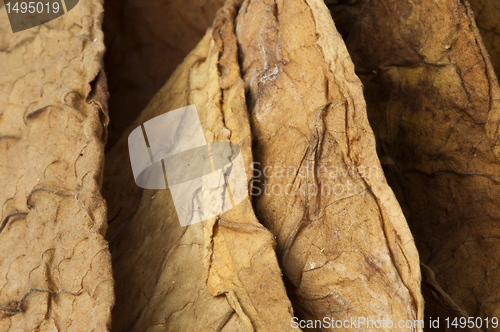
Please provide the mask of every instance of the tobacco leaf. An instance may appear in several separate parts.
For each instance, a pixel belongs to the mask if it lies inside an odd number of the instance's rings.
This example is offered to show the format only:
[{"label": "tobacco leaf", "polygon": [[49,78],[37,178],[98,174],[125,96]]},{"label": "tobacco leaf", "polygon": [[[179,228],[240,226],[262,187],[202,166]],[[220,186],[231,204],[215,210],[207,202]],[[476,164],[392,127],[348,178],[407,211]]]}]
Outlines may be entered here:
[{"label": "tobacco leaf", "polygon": [[474,13],[476,23],[482,38],[482,40],[490,56],[490,60],[494,69],[497,74],[500,72],[500,1],[496,0],[470,0],[470,6]]},{"label": "tobacco leaf", "polygon": [[103,7],[101,1],[81,0],[77,7],[60,18],[34,28],[13,34],[4,8],[0,8],[0,263],[0,331],[107,331],[110,326],[111,310],[114,300],[110,254],[104,236],[107,228],[105,203],[100,193],[102,179],[107,119],[105,75],[101,73],[104,45],[101,27]]},{"label": "tobacco leaf", "polygon": [[[439,2],[420,0],[405,2],[377,1],[366,5],[348,39],[348,47],[364,84],[370,121],[377,138],[380,157],[385,165],[386,174],[404,209],[422,261],[435,273],[435,282],[459,308],[472,317],[492,318],[500,316],[500,272],[498,268],[500,207],[499,86],[468,4],[460,1],[448,0]],[[427,297],[426,302],[435,301]]]},{"label": "tobacco leaf", "polygon": [[258,218],[276,236],[278,257],[290,286],[290,296],[298,316],[304,319],[322,319],[326,317],[342,320],[360,317],[394,321],[394,328],[385,330],[403,330],[396,326],[398,321],[423,319],[423,301],[420,291],[419,258],[400,206],[384,178],[375,148],[375,140],[367,119],[361,81],[355,76],[353,63],[324,3],[318,0],[296,1],[264,1],[244,1],[236,21],[243,77],[249,88],[248,96],[252,131],[254,138],[254,155],[260,178],[254,182],[254,206]]},{"label": "tobacco leaf", "polygon": [[109,131],[109,140],[107,149],[111,148],[120,137],[123,131],[135,120],[151,99],[165,83],[171,74],[184,58],[198,43],[212,24],[217,10],[222,6],[225,0],[175,0],[171,1],[151,0],[106,0],[105,5],[105,14],[104,27],[107,51],[105,55],[105,67],[109,77],[109,89],[111,96],[109,102],[111,120]]},{"label": "tobacco leaf", "polygon": [[166,112],[192,104],[196,105],[207,142],[231,142],[239,144],[245,161],[246,176],[250,179],[252,172],[251,136],[245,98],[245,85],[239,73],[236,38],[234,34],[235,1],[230,1],[218,14],[213,27],[176,70],[135,122],[107,155],[106,174],[103,193],[109,204],[111,222],[109,234],[113,259],[117,302],[113,312],[115,331],[291,331],[292,308],[285,289],[274,250],[275,243],[271,234],[256,220],[249,197],[232,209],[217,217],[185,227],[180,226],[170,191],[139,189],[134,182],[127,145],[128,134],[144,122]]}]

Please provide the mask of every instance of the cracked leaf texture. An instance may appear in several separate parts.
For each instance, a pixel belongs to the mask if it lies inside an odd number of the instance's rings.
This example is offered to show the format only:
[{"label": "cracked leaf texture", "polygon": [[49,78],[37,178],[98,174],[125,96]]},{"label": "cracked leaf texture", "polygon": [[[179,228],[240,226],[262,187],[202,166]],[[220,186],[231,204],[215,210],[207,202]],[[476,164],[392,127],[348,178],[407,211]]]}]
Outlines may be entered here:
[{"label": "cracked leaf texture", "polygon": [[0,276],[0,331],[107,331],[110,326],[110,313],[114,300],[110,254],[104,236],[107,228],[105,203],[99,192],[102,180],[107,117],[105,78],[100,73],[104,46],[101,25],[103,9],[101,1],[81,0],[79,5],[67,14],[51,22],[13,35],[4,7],[0,7]]},{"label": "cracked leaf texture", "polygon": [[497,74],[500,72],[500,0],[470,0],[470,6],[474,13],[475,20],[483,41],[484,45],[490,56],[490,60],[494,69]]},{"label": "cracked leaf texture", "polygon": [[[371,319],[414,320],[423,318],[423,301],[420,290],[419,258],[410,232],[398,202],[385,180],[375,149],[375,140],[367,118],[361,82],[354,72],[354,67],[341,36],[336,30],[328,8],[319,0],[295,1],[271,0],[247,1],[241,5],[236,23],[243,77],[248,86],[249,108],[254,145],[254,159],[258,162],[260,178],[255,184],[255,208],[258,219],[276,236],[278,257],[289,286],[290,297],[298,316],[304,319],[322,319],[328,317],[344,320],[353,317],[367,317]],[[364,326],[358,329],[378,330]]]},{"label": "cracked leaf texture", "polygon": [[378,140],[379,152],[385,166],[388,178],[405,210],[422,262],[429,267],[437,284],[459,309],[474,317],[498,317],[500,313],[500,272],[498,258],[500,251],[500,210],[499,85],[467,2],[452,0],[438,2],[423,0],[404,2],[382,1],[368,2],[350,35],[347,44],[365,87],[369,118]]}]

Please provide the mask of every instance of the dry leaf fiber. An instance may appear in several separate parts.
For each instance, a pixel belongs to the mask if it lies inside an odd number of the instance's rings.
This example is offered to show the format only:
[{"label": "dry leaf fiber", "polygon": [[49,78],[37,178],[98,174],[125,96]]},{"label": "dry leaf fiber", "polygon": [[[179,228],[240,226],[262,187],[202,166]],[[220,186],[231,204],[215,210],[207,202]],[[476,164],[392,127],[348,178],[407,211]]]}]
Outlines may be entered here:
[{"label": "dry leaf fiber", "polygon": [[500,272],[498,268],[500,205],[499,88],[497,80],[474,22],[473,15],[467,3],[454,0],[438,2],[422,0],[406,2],[378,1],[367,4],[349,38],[348,46],[364,83],[370,120],[378,139],[379,152],[386,165],[388,177],[405,209],[422,261],[434,272],[437,285],[451,298],[458,307],[472,317],[500,317]]},{"label": "dry leaf fiber", "polygon": [[[322,319],[328,317],[345,320],[354,317],[369,317],[373,319],[390,319],[394,322],[423,319],[423,302],[420,290],[419,258],[400,206],[385,180],[376,154],[374,137],[367,119],[361,83],[354,73],[353,63],[324,3],[318,0],[298,1],[266,1],[243,1],[236,23],[243,77],[249,88],[249,107],[254,144],[254,160],[259,163],[261,177],[256,184],[255,210],[258,217],[277,239],[278,256],[290,285],[291,300],[298,315],[305,319]],[[394,324],[393,330],[403,331]],[[355,331],[356,326],[346,330]]]},{"label": "dry leaf fiber", "polygon": [[161,114],[188,105],[195,104],[208,142],[216,141],[238,143],[243,153],[248,180],[252,173],[251,136],[245,98],[245,85],[240,76],[234,30],[235,6],[229,5],[218,13],[213,27],[184,61],[107,156],[105,195],[109,203],[111,221],[109,235],[113,256],[113,268],[116,279],[117,302],[113,312],[114,330],[122,331],[291,331],[292,308],[282,281],[281,273],[274,250],[275,243],[271,234],[256,220],[249,198],[220,216],[201,223],[180,227],[169,190],[144,190],[137,187],[132,176],[127,145],[128,134],[140,124]]},{"label": "dry leaf fiber", "polygon": [[99,75],[104,51],[103,35],[101,27],[103,9],[101,1],[82,0],[76,8],[56,20],[13,35],[4,8],[0,8],[0,263],[0,331],[107,331],[110,326],[110,313],[114,300],[110,255],[104,237],[106,230],[106,205],[100,194],[107,124],[106,87],[104,75]]},{"label": "dry leaf fiber", "polygon": [[500,69],[500,0],[470,0],[470,6],[474,13],[476,23],[482,38],[482,40],[489,55],[493,67],[498,76]]}]

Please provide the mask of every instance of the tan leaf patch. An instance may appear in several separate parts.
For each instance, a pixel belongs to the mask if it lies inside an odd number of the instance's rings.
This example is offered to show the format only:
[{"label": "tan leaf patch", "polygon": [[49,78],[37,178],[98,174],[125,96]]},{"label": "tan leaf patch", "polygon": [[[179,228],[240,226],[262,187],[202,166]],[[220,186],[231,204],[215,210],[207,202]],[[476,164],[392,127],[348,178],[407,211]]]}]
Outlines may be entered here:
[{"label": "tan leaf patch", "polygon": [[34,28],[13,34],[5,10],[0,11],[0,136],[0,331],[107,331],[110,326],[110,313],[114,300],[110,254],[104,236],[106,232],[106,205],[100,194],[103,170],[107,120],[106,81],[101,71],[104,45],[101,27],[103,10],[101,1],[82,0],[76,8],[56,20]]}]

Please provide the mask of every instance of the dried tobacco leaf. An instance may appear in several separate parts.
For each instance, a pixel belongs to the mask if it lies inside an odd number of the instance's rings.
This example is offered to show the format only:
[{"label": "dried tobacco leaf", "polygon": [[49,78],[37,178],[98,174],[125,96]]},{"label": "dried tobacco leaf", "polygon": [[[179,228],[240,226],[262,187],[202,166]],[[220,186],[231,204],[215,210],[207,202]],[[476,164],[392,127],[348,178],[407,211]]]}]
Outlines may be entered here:
[{"label": "dried tobacco leaf", "polygon": [[120,137],[123,131],[135,120],[151,99],[165,83],[171,74],[184,58],[197,44],[206,33],[206,29],[212,25],[216,12],[223,4],[225,0],[177,0],[173,1],[149,0],[106,0],[105,5],[105,15],[104,26],[107,50],[105,57],[105,67],[109,77],[109,89],[111,96],[109,102],[111,122],[110,124],[108,149],[113,146]]},{"label": "dried tobacco leaf", "polygon": [[470,0],[470,6],[474,13],[476,23],[482,37],[482,40],[490,56],[490,60],[497,75],[500,71],[500,0]]},{"label": "dried tobacco leaf", "polygon": [[240,76],[234,30],[235,5],[232,0],[218,15],[213,27],[173,74],[167,83],[156,95],[134,124],[107,155],[106,174],[104,194],[108,201],[112,220],[109,233],[112,249],[117,301],[113,312],[114,328],[118,331],[226,331],[291,331],[292,309],[281,278],[281,273],[274,250],[275,242],[270,232],[257,222],[248,196],[242,203],[218,217],[184,227],[180,227],[170,190],[147,190],[136,187],[130,165],[127,141],[130,132],[144,122],[168,111],[195,104],[208,142],[231,142],[239,144],[245,160],[246,176],[250,179],[252,172],[251,136],[245,98],[245,85]]},{"label": "dried tobacco leaf", "polygon": [[[500,252],[500,160],[499,131],[500,116],[498,83],[467,3],[455,0],[437,2],[424,0],[406,2],[380,1],[367,3],[348,39],[348,47],[365,86],[369,117],[378,141],[379,153],[386,166],[386,174],[404,208],[422,260],[435,274],[436,283],[458,307],[472,317],[500,317],[500,271],[498,267],[498,256]],[[430,310],[427,315],[436,314]]]},{"label": "dried tobacco leaf", "polygon": [[1,208],[0,229],[0,331],[107,331],[110,325],[110,313],[114,300],[110,254],[104,236],[107,228],[105,203],[100,194],[107,120],[105,76],[100,72],[104,46],[101,24],[103,8],[101,1],[82,0],[76,8],[59,18],[43,25],[13,34],[4,8],[0,8],[0,201]]},{"label": "dried tobacco leaf", "polygon": [[297,312],[305,319],[322,319],[328,317],[344,320],[360,317],[392,321],[395,327],[384,330],[403,330],[396,325],[400,321],[423,319],[423,302],[420,290],[419,258],[400,206],[385,180],[376,154],[374,137],[367,119],[361,83],[354,73],[353,63],[324,3],[318,0],[296,1],[265,1],[244,1],[239,12],[236,29],[240,50],[240,61],[249,92],[252,132],[254,136],[254,154],[261,176],[254,184],[256,214],[278,239],[278,254],[285,275],[290,283],[291,299]]}]

